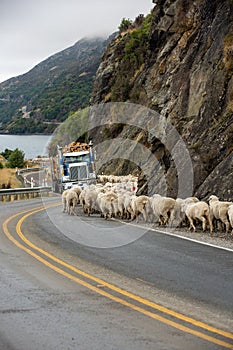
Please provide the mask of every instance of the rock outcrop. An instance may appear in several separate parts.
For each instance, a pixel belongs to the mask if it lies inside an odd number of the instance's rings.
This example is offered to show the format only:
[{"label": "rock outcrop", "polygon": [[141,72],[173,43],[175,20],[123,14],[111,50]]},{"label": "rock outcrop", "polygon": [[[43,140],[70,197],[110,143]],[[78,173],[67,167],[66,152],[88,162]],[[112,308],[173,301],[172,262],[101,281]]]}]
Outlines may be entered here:
[{"label": "rock outcrop", "polygon": [[[229,0],[159,0],[154,2],[155,6],[150,15],[144,18],[139,28],[131,28],[127,31],[118,35],[110,44],[104,55],[96,76],[91,102],[92,105],[113,102],[129,102],[142,105],[154,111],[176,128],[186,146],[192,161],[194,180],[192,192],[203,198],[207,197],[209,193],[214,193],[221,198],[233,200],[233,188],[232,184],[233,166],[233,59],[233,2]],[[152,137],[146,132],[139,130],[130,131],[128,126],[122,127],[111,125],[111,137],[128,137],[144,144],[158,159],[163,169],[166,182],[167,194],[175,196],[178,192],[177,167],[174,163],[174,155],[158,137]],[[97,131],[92,135],[96,144],[102,140],[104,134]],[[141,171],[141,178],[146,175]]]}]

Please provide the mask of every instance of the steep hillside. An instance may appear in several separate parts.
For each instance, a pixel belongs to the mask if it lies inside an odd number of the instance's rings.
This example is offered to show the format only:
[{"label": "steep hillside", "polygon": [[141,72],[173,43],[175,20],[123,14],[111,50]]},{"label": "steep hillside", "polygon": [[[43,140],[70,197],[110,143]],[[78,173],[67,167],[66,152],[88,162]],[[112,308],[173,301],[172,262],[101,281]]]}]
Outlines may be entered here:
[{"label": "steep hillside", "polygon": [[88,105],[92,89],[93,78],[99,65],[101,57],[107,45],[108,40],[99,38],[93,39],[84,39],[79,41],[75,45],[60,52],[52,56],[39,64],[26,74],[8,80],[0,84],[0,119],[1,131],[13,133],[49,133],[53,131],[57,123],[64,121],[71,112]]},{"label": "steep hillside", "polygon": [[[143,105],[158,113],[163,121],[175,126],[190,155],[194,174],[193,192],[203,198],[214,192],[221,197],[233,200],[232,175],[233,169],[233,2],[229,0],[157,0],[151,14],[142,20],[139,26],[132,26],[127,30],[116,37],[107,48],[97,73],[91,101],[92,105],[107,102],[130,102]],[[145,145],[157,159],[163,171],[161,179],[165,177],[167,194],[176,196],[179,191],[179,177],[188,176],[178,169],[174,158],[179,154],[172,154],[172,150],[158,137],[152,137],[147,129],[143,131],[143,126],[136,130],[124,125],[111,124],[109,128],[110,138],[120,137],[132,139]],[[156,169],[151,168],[151,173],[146,175],[141,169],[141,183],[146,194],[149,179],[155,191],[159,191],[161,187],[156,174]],[[103,138],[103,127],[101,131],[93,133],[94,142],[99,143]],[[106,171],[120,168],[115,164],[104,167]],[[149,113],[144,121],[145,125],[153,122]],[[109,146],[109,153],[114,154],[113,141]],[[121,159],[117,163],[125,167],[125,161]],[[136,162],[135,169],[141,168]],[[179,159],[182,163],[182,153]]]}]

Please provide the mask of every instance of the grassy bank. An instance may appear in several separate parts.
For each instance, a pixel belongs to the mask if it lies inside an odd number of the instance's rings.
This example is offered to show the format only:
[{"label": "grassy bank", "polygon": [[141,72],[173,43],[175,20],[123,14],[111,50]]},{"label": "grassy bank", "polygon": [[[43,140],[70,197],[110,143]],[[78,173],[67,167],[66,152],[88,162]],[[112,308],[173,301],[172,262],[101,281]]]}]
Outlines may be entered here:
[{"label": "grassy bank", "polygon": [[[17,170],[4,167],[3,169],[0,169],[0,189],[9,187],[14,188],[18,188],[22,187],[22,186],[21,182],[17,179],[16,175],[16,171]],[[0,161],[5,167],[5,160],[4,158],[0,156]]]}]

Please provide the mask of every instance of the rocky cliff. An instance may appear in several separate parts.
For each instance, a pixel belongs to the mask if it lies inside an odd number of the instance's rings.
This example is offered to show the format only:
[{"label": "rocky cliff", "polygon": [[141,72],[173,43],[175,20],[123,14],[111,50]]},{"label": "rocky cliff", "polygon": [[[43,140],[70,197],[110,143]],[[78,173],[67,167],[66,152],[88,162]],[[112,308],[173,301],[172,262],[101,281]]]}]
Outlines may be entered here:
[{"label": "rocky cliff", "polygon": [[[96,76],[91,102],[93,105],[112,102],[131,102],[145,106],[156,113],[170,124],[177,130],[189,153],[193,170],[194,181],[192,192],[202,198],[206,198],[210,193],[214,193],[223,198],[233,200],[233,188],[232,184],[233,164],[233,2],[229,0],[154,0],[155,5],[150,15],[136,20],[134,24],[125,31],[120,33],[110,44],[104,55]],[[150,133],[140,127],[132,130],[122,122],[121,127],[116,123],[109,128],[111,138],[120,137],[136,140],[144,145],[155,156],[163,170],[168,195],[178,195],[178,179],[179,171],[174,161],[174,154],[159,136],[151,137]],[[148,176],[141,170],[140,179],[145,194],[147,189]],[[93,133],[94,142],[99,143],[103,137],[103,127],[101,131]],[[158,181],[153,181],[153,187],[159,191]],[[150,178],[156,177],[155,170],[151,169]],[[105,169],[118,169],[115,163],[113,167],[108,165]],[[130,170],[137,169],[141,167],[130,164]],[[149,113],[146,122],[151,122]],[[120,160],[121,166],[125,166],[124,161]],[[109,144],[109,153],[113,152]]]}]

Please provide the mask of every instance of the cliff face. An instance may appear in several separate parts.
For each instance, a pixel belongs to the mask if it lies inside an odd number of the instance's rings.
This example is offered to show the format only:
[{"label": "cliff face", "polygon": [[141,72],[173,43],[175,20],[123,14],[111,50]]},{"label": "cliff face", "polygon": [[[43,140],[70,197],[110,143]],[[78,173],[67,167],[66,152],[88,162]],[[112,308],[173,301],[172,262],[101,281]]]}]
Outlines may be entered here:
[{"label": "cliff face", "polygon": [[[144,23],[138,28],[130,29],[113,40],[105,53],[97,73],[91,103],[95,104],[106,102],[127,101],[143,105],[157,112],[174,126],[185,143],[191,157],[194,174],[194,185],[193,192],[204,199],[210,193],[214,193],[226,199],[233,199],[232,177],[233,167],[233,2],[229,0],[157,0],[151,14],[144,19]],[[172,156],[164,144],[163,155],[160,159],[164,169],[169,194],[176,195],[177,191],[177,171],[172,161]],[[147,138],[143,142],[157,157],[162,148],[158,140],[143,135]],[[102,138],[96,134],[96,142]]]}]

